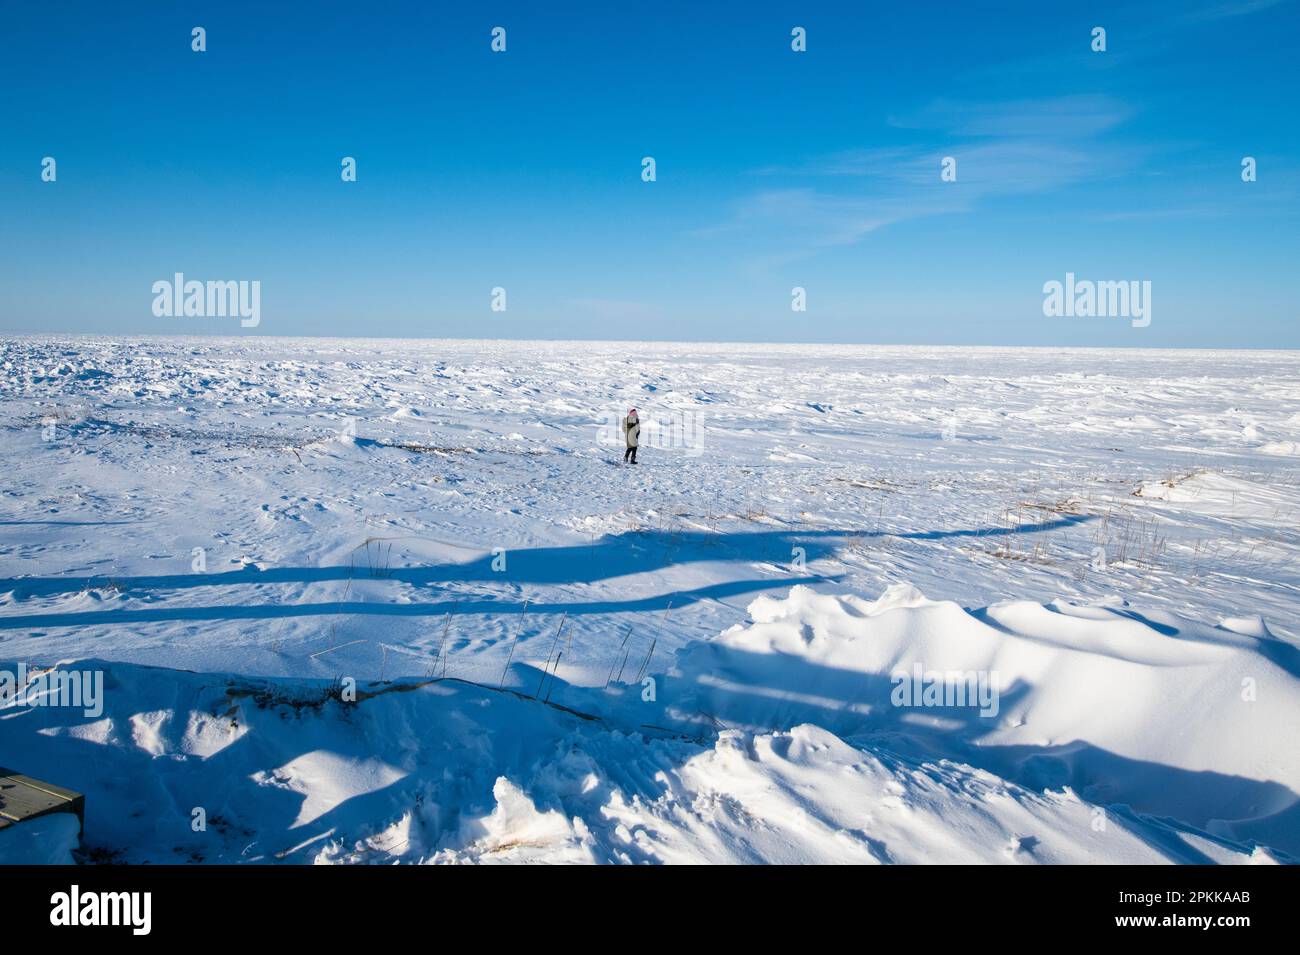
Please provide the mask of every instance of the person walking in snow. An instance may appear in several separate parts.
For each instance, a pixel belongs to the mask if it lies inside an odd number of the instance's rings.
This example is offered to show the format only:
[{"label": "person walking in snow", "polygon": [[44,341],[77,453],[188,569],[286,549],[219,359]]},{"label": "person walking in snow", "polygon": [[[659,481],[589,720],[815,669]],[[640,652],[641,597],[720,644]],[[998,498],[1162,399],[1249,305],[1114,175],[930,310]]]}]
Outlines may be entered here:
[{"label": "person walking in snow", "polygon": [[636,464],[636,454],[639,440],[640,424],[636,409],[632,408],[623,420],[623,427],[626,443],[626,449],[624,457],[624,463]]}]

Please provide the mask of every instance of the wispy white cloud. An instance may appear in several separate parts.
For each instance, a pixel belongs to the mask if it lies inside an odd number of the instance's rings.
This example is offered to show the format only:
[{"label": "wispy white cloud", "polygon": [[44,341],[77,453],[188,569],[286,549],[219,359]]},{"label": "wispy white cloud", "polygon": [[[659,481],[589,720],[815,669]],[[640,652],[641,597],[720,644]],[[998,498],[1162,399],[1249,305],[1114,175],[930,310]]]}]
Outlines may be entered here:
[{"label": "wispy white cloud", "polygon": [[[782,181],[782,186],[759,189],[735,202],[728,220],[694,234],[744,236],[766,247],[755,260],[769,266],[807,258],[824,249],[856,243],[874,231],[910,220],[968,212],[997,197],[1045,192],[1089,179],[1104,178],[1133,169],[1144,157],[1140,150],[1107,142],[1104,136],[1132,117],[1134,111],[1110,97],[1075,96],[999,102],[963,102],[941,99],[896,122],[898,127],[918,130],[927,140],[944,139],[944,146],[891,147],[843,151],[814,157],[796,165],[755,170],[761,179]],[[940,182],[940,166],[945,155],[957,159],[957,182]]]},{"label": "wispy white cloud", "polygon": [[837,195],[810,188],[760,190],[735,203],[732,218],[723,224],[696,231],[695,235],[716,235],[754,230],[775,230],[789,242],[813,248],[848,244],[879,228],[913,217],[916,213],[904,198],[873,197]]},{"label": "wispy white cloud", "polygon": [[1047,138],[1073,140],[1095,136],[1120,126],[1134,115],[1133,109],[1111,97],[1096,95],[1074,95],[1009,101],[985,102],[938,99],[917,112],[890,117],[890,124],[899,128],[940,131],[949,136],[1015,138]]},{"label": "wispy white cloud", "polygon": [[1294,0],[1236,0],[1233,2],[1217,3],[1206,8],[1189,10],[1186,14],[1186,19],[1193,21],[1202,21],[1215,20],[1250,15],[1284,4],[1289,4]]}]

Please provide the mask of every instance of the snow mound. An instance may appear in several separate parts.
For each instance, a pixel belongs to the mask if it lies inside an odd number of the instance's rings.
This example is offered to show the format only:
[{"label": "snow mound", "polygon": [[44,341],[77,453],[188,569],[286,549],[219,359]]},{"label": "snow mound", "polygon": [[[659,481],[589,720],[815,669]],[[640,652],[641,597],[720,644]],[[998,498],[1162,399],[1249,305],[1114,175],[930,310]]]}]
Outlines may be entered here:
[{"label": "snow mound", "polygon": [[558,810],[539,811],[535,803],[520,787],[501,775],[495,782],[492,790],[495,806],[489,815],[478,819],[467,819],[462,826],[461,838],[465,844],[461,850],[447,849],[433,857],[433,862],[592,862],[591,837],[580,818],[571,822]]},{"label": "snow mound", "polygon": [[[643,825],[641,841],[658,849],[665,861],[680,862],[695,860],[722,834],[729,849],[709,861],[828,862],[921,864],[941,859],[954,864],[1136,862],[1156,859],[1151,843],[1163,841],[1150,822],[1136,822],[1131,814],[1109,816],[1069,791],[1034,793],[985,771],[952,761],[910,758],[876,747],[858,747],[817,726],[801,724],[787,731],[754,735],[735,730],[723,731],[713,748],[686,763],[680,777],[687,791],[696,794],[691,814],[679,822],[667,813],[677,805],[651,806],[650,818],[628,812],[627,823]],[[1179,850],[1217,861],[1247,860],[1211,838],[1192,835]],[[687,832],[668,827],[669,819]],[[1266,852],[1257,861],[1273,861]]]},{"label": "snow mound", "polygon": [[[1247,862],[1286,861],[1286,855],[1242,841],[1231,824],[1200,828],[1143,814],[1125,805],[1102,806],[1072,786],[1027,785],[961,758],[922,752],[903,738],[849,737],[807,722],[761,732],[730,728],[707,738],[652,738],[515,694],[453,680],[363,684],[353,705],[331,696],[328,684],[246,679],[83,660],[105,671],[106,709],[94,733],[76,732],[83,717],[67,708],[35,708],[6,723],[6,756],[24,769],[87,793],[86,850],[120,862],[449,863],[594,863]],[[0,832],[0,855],[40,862],[51,841],[18,841]],[[843,617],[859,625],[945,609],[930,603],[865,617],[853,606]],[[837,645],[835,617],[826,609],[827,645]],[[816,594],[801,594],[790,600],[816,606]],[[197,832],[192,824],[200,809],[207,825]]]},{"label": "snow mound", "polygon": [[1300,721],[1300,650],[1272,636],[1263,620],[1228,620],[1218,627],[1159,611],[1139,612],[1125,605],[1104,607],[1010,601],[971,611],[949,601],[929,601],[908,585],[896,585],[877,601],[821,595],[797,586],[785,600],[762,597],[750,606],[753,622],[679,651],[666,716],[679,725],[769,731],[813,723],[846,738],[901,738],[916,752],[945,754],[1034,788],[1069,787],[1100,802],[1125,804],[1243,839],[1255,838],[1300,854],[1300,753],[1281,745],[1278,732]]}]

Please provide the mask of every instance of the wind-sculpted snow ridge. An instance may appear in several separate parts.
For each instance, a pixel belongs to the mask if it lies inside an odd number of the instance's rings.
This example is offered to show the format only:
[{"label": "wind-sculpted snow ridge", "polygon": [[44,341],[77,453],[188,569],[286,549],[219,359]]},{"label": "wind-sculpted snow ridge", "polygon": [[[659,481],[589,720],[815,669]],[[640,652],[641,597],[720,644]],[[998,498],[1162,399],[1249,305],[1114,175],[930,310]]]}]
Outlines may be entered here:
[{"label": "wind-sculpted snow ridge", "polygon": [[760,597],[749,606],[753,622],[679,651],[677,673],[687,689],[669,707],[675,717],[751,729],[817,724],[853,740],[857,733],[902,738],[908,750],[952,756],[1033,788],[1067,786],[1089,799],[1175,819],[1229,838],[1260,841],[1300,856],[1300,751],[1283,728],[1300,724],[1300,648],[1273,635],[1260,617],[1206,624],[1160,610],[1138,610],[1122,600],[1110,606],[1010,601],[969,611],[950,601],[929,601],[909,584],[892,585],[877,601],[825,595],[797,586],[786,600]]},{"label": "wind-sculpted snow ridge", "polygon": [[[7,755],[31,773],[88,793],[85,850],[93,858],[133,862],[644,862],[1092,863],[1289,861],[1297,846],[1298,757],[1284,733],[1300,715],[1297,649],[1271,636],[1263,621],[1237,620],[1214,626],[1128,608],[1010,602],[970,611],[899,584],[874,601],[794,588],[786,598],[753,600],[750,623],[682,649],[668,672],[570,694],[571,707],[454,679],[411,679],[361,685],[356,703],[344,703],[328,682],[250,679],[87,660],[61,667],[105,671],[105,710],[92,719],[63,707],[2,711]],[[998,694],[930,707],[923,687],[902,706],[899,674],[911,676],[923,676],[994,676]],[[201,808],[207,829],[191,827]]]}]

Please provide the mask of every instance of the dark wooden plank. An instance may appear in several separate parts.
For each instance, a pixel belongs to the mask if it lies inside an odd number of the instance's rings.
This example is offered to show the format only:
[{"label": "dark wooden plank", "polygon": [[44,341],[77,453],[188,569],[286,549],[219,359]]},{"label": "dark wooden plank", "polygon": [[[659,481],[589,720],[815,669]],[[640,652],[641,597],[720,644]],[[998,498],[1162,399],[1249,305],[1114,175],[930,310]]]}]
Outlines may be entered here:
[{"label": "dark wooden plank", "polygon": [[71,790],[24,775],[0,766],[0,828],[54,812],[71,812],[84,822],[84,796]]}]

